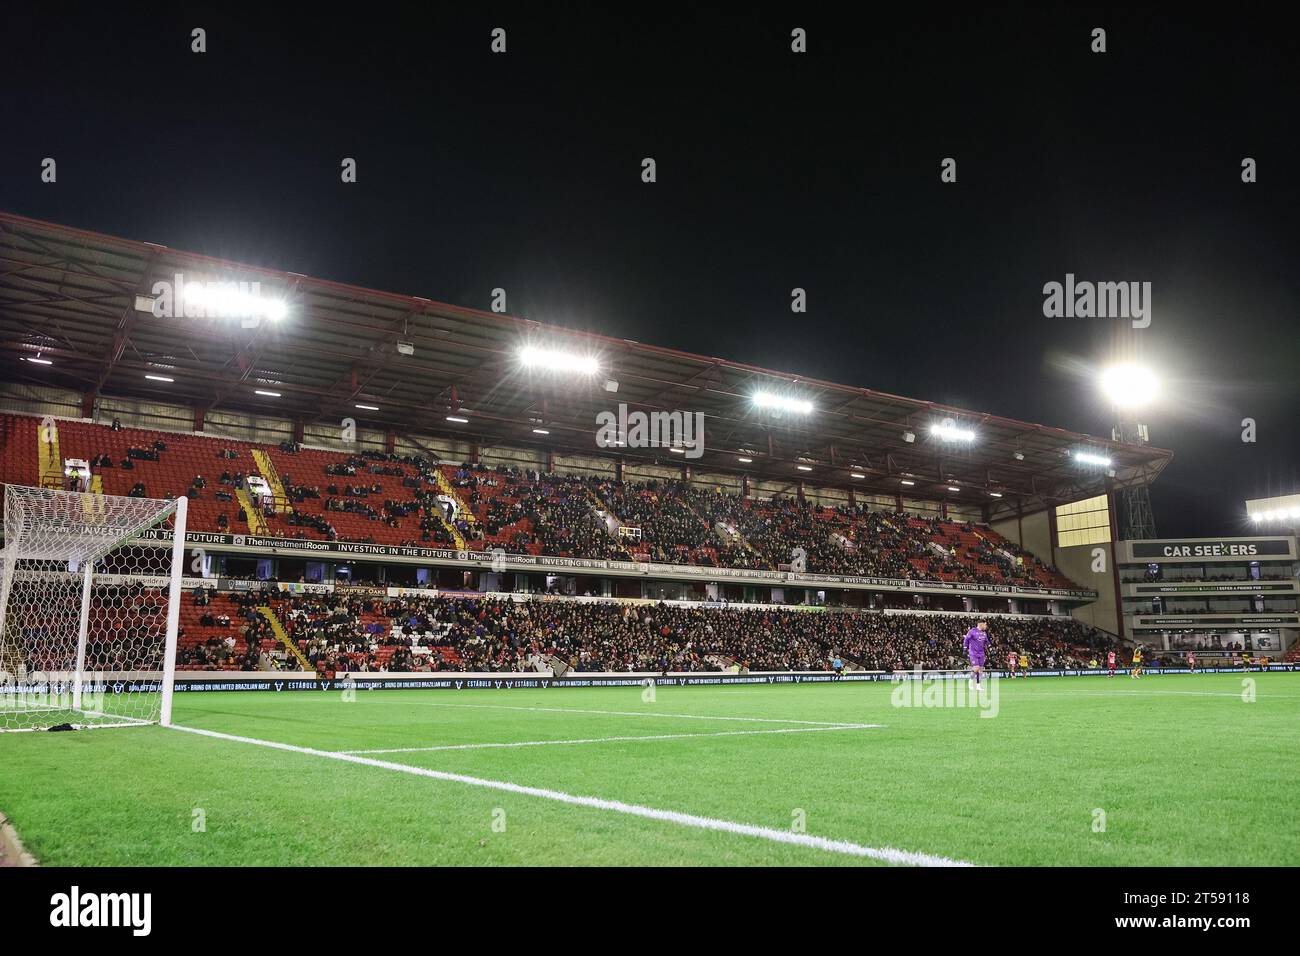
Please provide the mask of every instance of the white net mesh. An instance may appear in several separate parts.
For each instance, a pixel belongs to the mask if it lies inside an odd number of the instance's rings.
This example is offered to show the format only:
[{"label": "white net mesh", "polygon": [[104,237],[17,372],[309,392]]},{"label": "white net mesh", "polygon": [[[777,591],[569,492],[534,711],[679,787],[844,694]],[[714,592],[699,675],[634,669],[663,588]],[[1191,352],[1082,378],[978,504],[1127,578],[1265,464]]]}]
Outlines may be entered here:
[{"label": "white net mesh", "polygon": [[77,727],[116,726],[160,721],[170,703],[171,668],[166,667],[169,626],[174,654],[179,588],[171,589],[176,554],[171,543],[155,532],[184,528],[177,502],[99,495],[6,485],[4,499],[4,545],[0,553],[0,730],[33,730],[65,725]]}]

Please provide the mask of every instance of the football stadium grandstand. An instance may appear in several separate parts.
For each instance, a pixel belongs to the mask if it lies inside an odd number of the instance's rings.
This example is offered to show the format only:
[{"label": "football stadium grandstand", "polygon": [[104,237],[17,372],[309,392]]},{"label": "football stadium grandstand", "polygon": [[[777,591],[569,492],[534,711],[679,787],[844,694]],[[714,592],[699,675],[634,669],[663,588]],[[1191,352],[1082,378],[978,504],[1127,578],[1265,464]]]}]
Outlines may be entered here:
[{"label": "football stadium grandstand", "polygon": [[[660,348],[243,265],[6,215],[0,217],[0,251],[6,261],[0,322],[10,373],[0,395],[0,480],[10,483],[141,498],[189,498],[188,536],[203,551],[198,586],[186,591],[180,668],[361,667],[372,669],[825,669],[836,653],[860,668],[954,666],[959,655],[942,635],[920,644],[903,612],[1016,615],[1038,657],[1082,658],[1124,633],[1109,576],[1061,570],[1053,536],[1026,530],[1053,523],[1057,506],[1153,481],[1170,458],[1169,452]],[[699,450],[597,441],[599,415],[617,408],[703,416]],[[253,322],[223,314],[205,288],[258,289]],[[1078,449],[1105,451],[1108,468],[1079,464]],[[808,625],[810,609],[826,610],[836,626]],[[409,587],[429,604],[409,609],[399,593]],[[723,610],[735,603],[780,606],[781,611]],[[297,584],[328,591],[309,595],[274,591]],[[1111,593],[1108,610],[1092,614],[1100,589]],[[882,641],[885,621],[899,622],[896,642]],[[519,602],[528,594],[549,599],[545,608]]]},{"label": "football stadium grandstand", "polygon": [[[1292,851],[1260,825],[1230,847],[1208,830],[1183,848],[1136,838],[1108,846],[1068,821],[1098,805],[1065,767],[1088,736],[1134,738],[1159,727],[1139,782],[1098,756],[1093,773],[1123,810],[1156,814],[1171,835],[1220,812],[1226,780],[1202,760],[1200,789],[1185,789],[1186,740],[1173,731],[1212,706],[1215,732],[1238,736],[1255,769],[1275,764],[1269,742],[1291,713],[1280,685],[1300,632],[1295,538],[1121,541],[1117,517],[1126,492],[1154,482],[1173,456],[1165,450],[398,294],[379,292],[0,213],[0,482],[29,496],[66,495],[65,527],[100,522],[113,502],[151,505],[111,573],[50,548],[0,629],[0,676],[22,699],[44,673],[73,672],[65,648],[76,645],[76,712],[163,727],[82,735],[124,738],[76,753],[78,769],[105,770],[128,758],[152,767],[149,793],[122,773],[58,774],[57,798],[46,789],[48,753],[14,733],[0,741],[32,786],[0,785],[0,797],[50,863],[319,863],[321,833],[363,832],[377,862],[817,862],[826,854],[882,863],[1165,863],[1280,862]],[[991,678],[1014,657],[1026,677],[1131,674],[1130,682],[1014,681],[1015,718],[988,735],[959,708],[915,715],[895,688],[969,685],[980,717],[998,715],[998,696],[972,670],[969,642],[980,621]],[[1159,713],[1136,679],[1148,671],[1183,672],[1190,652],[1204,669],[1255,669],[1269,707],[1241,712],[1233,675],[1199,674]],[[200,798],[240,823],[234,839],[185,844],[157,838],[160,815],[185,816]],[[389,800],[421,801],[429,778],[473,791],[441,805],[437,820],[393,821]],[[59,812],[95,798],[105,778],[131,839],[108,838],[93,815]],[[634,828],[667,822],[691,831],[745,835],[755,843],[672,843]],[[503,840],[476,837],[480,810],[541,820]],[[981,788],[981,810],[955,812],[933,771]],[[699,421],[695,435],[651,439],[624,424],[637,416],[669,426]],[[823,837],[783,829],[805,802],[818,804]],[[371,776],[300,774],[304,760],[365,765]],[[76,624],[71,571],[101,581]],[[246,829],[249,802],[295,810]],[[863,824],[864,760],[879,788]],[[992,844],[1009,813],[1032,824]],[[1286,782],[1255,774],[1271,805]],[[989,816],[981,827],[953,828],[972,811]],[[584,813],[628,817],[593,829]],[[79,708],[83,686],[100,709]],[[130,564],[150,554],[151,574]]]}]

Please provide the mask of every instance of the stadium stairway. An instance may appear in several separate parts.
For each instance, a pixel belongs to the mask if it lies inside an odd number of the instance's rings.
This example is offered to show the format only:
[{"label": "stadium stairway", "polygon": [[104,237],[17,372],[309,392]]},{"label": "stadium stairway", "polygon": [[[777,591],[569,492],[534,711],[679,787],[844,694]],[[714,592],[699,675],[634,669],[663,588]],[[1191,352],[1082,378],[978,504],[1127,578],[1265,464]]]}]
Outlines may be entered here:
[{"label": "stadium stairway", "polygon": [[254,504],[245,488],[235,488],[235,494],[236,500],[246,515],[249,533],[265,537],[268,533],[268,528],[259,508]]},{"label": "stadium stairway", "polygon": [[287,514],[291,509],[291,504],[272,460],[266,452],[254,447],[251,452],[259,474],[268,484],[272,491],[275,512],[279,514]]},{"label": "stadium stairway", "polygon": [[37,447],[39,482],[41,488],[63,489],[63,461],[60,451],[58,428],[54,420],[50,419],[41,424],[37,431]]},{"label": "stadium stairway", "polygon": [[266,620],[278,640],[294,657],[299,663],[301,670],[306,671],[311,671],[312,667],[297,645],[292,641],[279,618],[271,607],[264,605],[256,607],[257,613]]},{"label": "stadium stairway", "polygon": [[457,505],[459,514],[471,525],[477,523],[477,519],[473,510],[460,494],[458,490],[451,484],[442,468],[435,468],[434,473],[437,486],[441,493],[453,499]]}]

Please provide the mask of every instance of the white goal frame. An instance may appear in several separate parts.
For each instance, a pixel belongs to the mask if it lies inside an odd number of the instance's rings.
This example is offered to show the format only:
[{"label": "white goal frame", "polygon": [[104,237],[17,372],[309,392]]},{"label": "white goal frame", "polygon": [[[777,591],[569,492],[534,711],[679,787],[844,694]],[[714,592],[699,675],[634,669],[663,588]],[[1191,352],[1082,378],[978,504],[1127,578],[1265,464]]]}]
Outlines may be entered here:
[{"label": "white goal frame", "polygon": [[[4,546],[0,550],[0,733],[48,729],[66,723],[78,729],[172,724],[172,719],[188,500],[184,497],[168,500],[118,497],[5,484]],[[123,607],[102,596],[96,607],[97,587],[116,593],[136,587],[159,596],[166,581],[166,616],[161,645],[130,669],[109,668],[96,676],[87,671],[87,654],[96,611],[106,617]],[[23,627],[26,622],[15,591],[15,577],[27,582],[51,578],[50,590],[68,599],[80,599],[74,646],[71,634],[58,634],[52,620],[40,619],[40,612],[32,610],[33,594],[26,595],[26,611],[37,616],[38,630],[53,638],[53,649],[44,649],[40,665],[32,669]],[[158,570],[145,576],[131,570],[113,575],[96,567],[116,554],[150,555]],[[130,686],[149,689],[126,689],[124,698],[135,705],[106,712],[87,701],[89,692],[104,697],[106,687]],[[171,540],[146,533],[161,529],[171,519]],[[147,640],[142,633],[137,639],[143,649]],[[78,581],[79,595],[68,591]],[[78,516],[94,516],[79,524]]]}]

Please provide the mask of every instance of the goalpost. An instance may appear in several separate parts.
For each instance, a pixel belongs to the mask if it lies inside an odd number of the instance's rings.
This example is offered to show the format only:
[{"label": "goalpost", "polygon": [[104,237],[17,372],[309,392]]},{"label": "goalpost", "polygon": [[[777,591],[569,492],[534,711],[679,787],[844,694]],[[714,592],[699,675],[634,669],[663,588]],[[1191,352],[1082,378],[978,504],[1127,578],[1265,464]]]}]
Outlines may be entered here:
[{"label": "goalpost", "polygon": [[4,491],[4,542],[0,552],[0,732],[40,730],[57,727],[98,728],[171,722],[187,502],[78,493],[9,484]]}]

